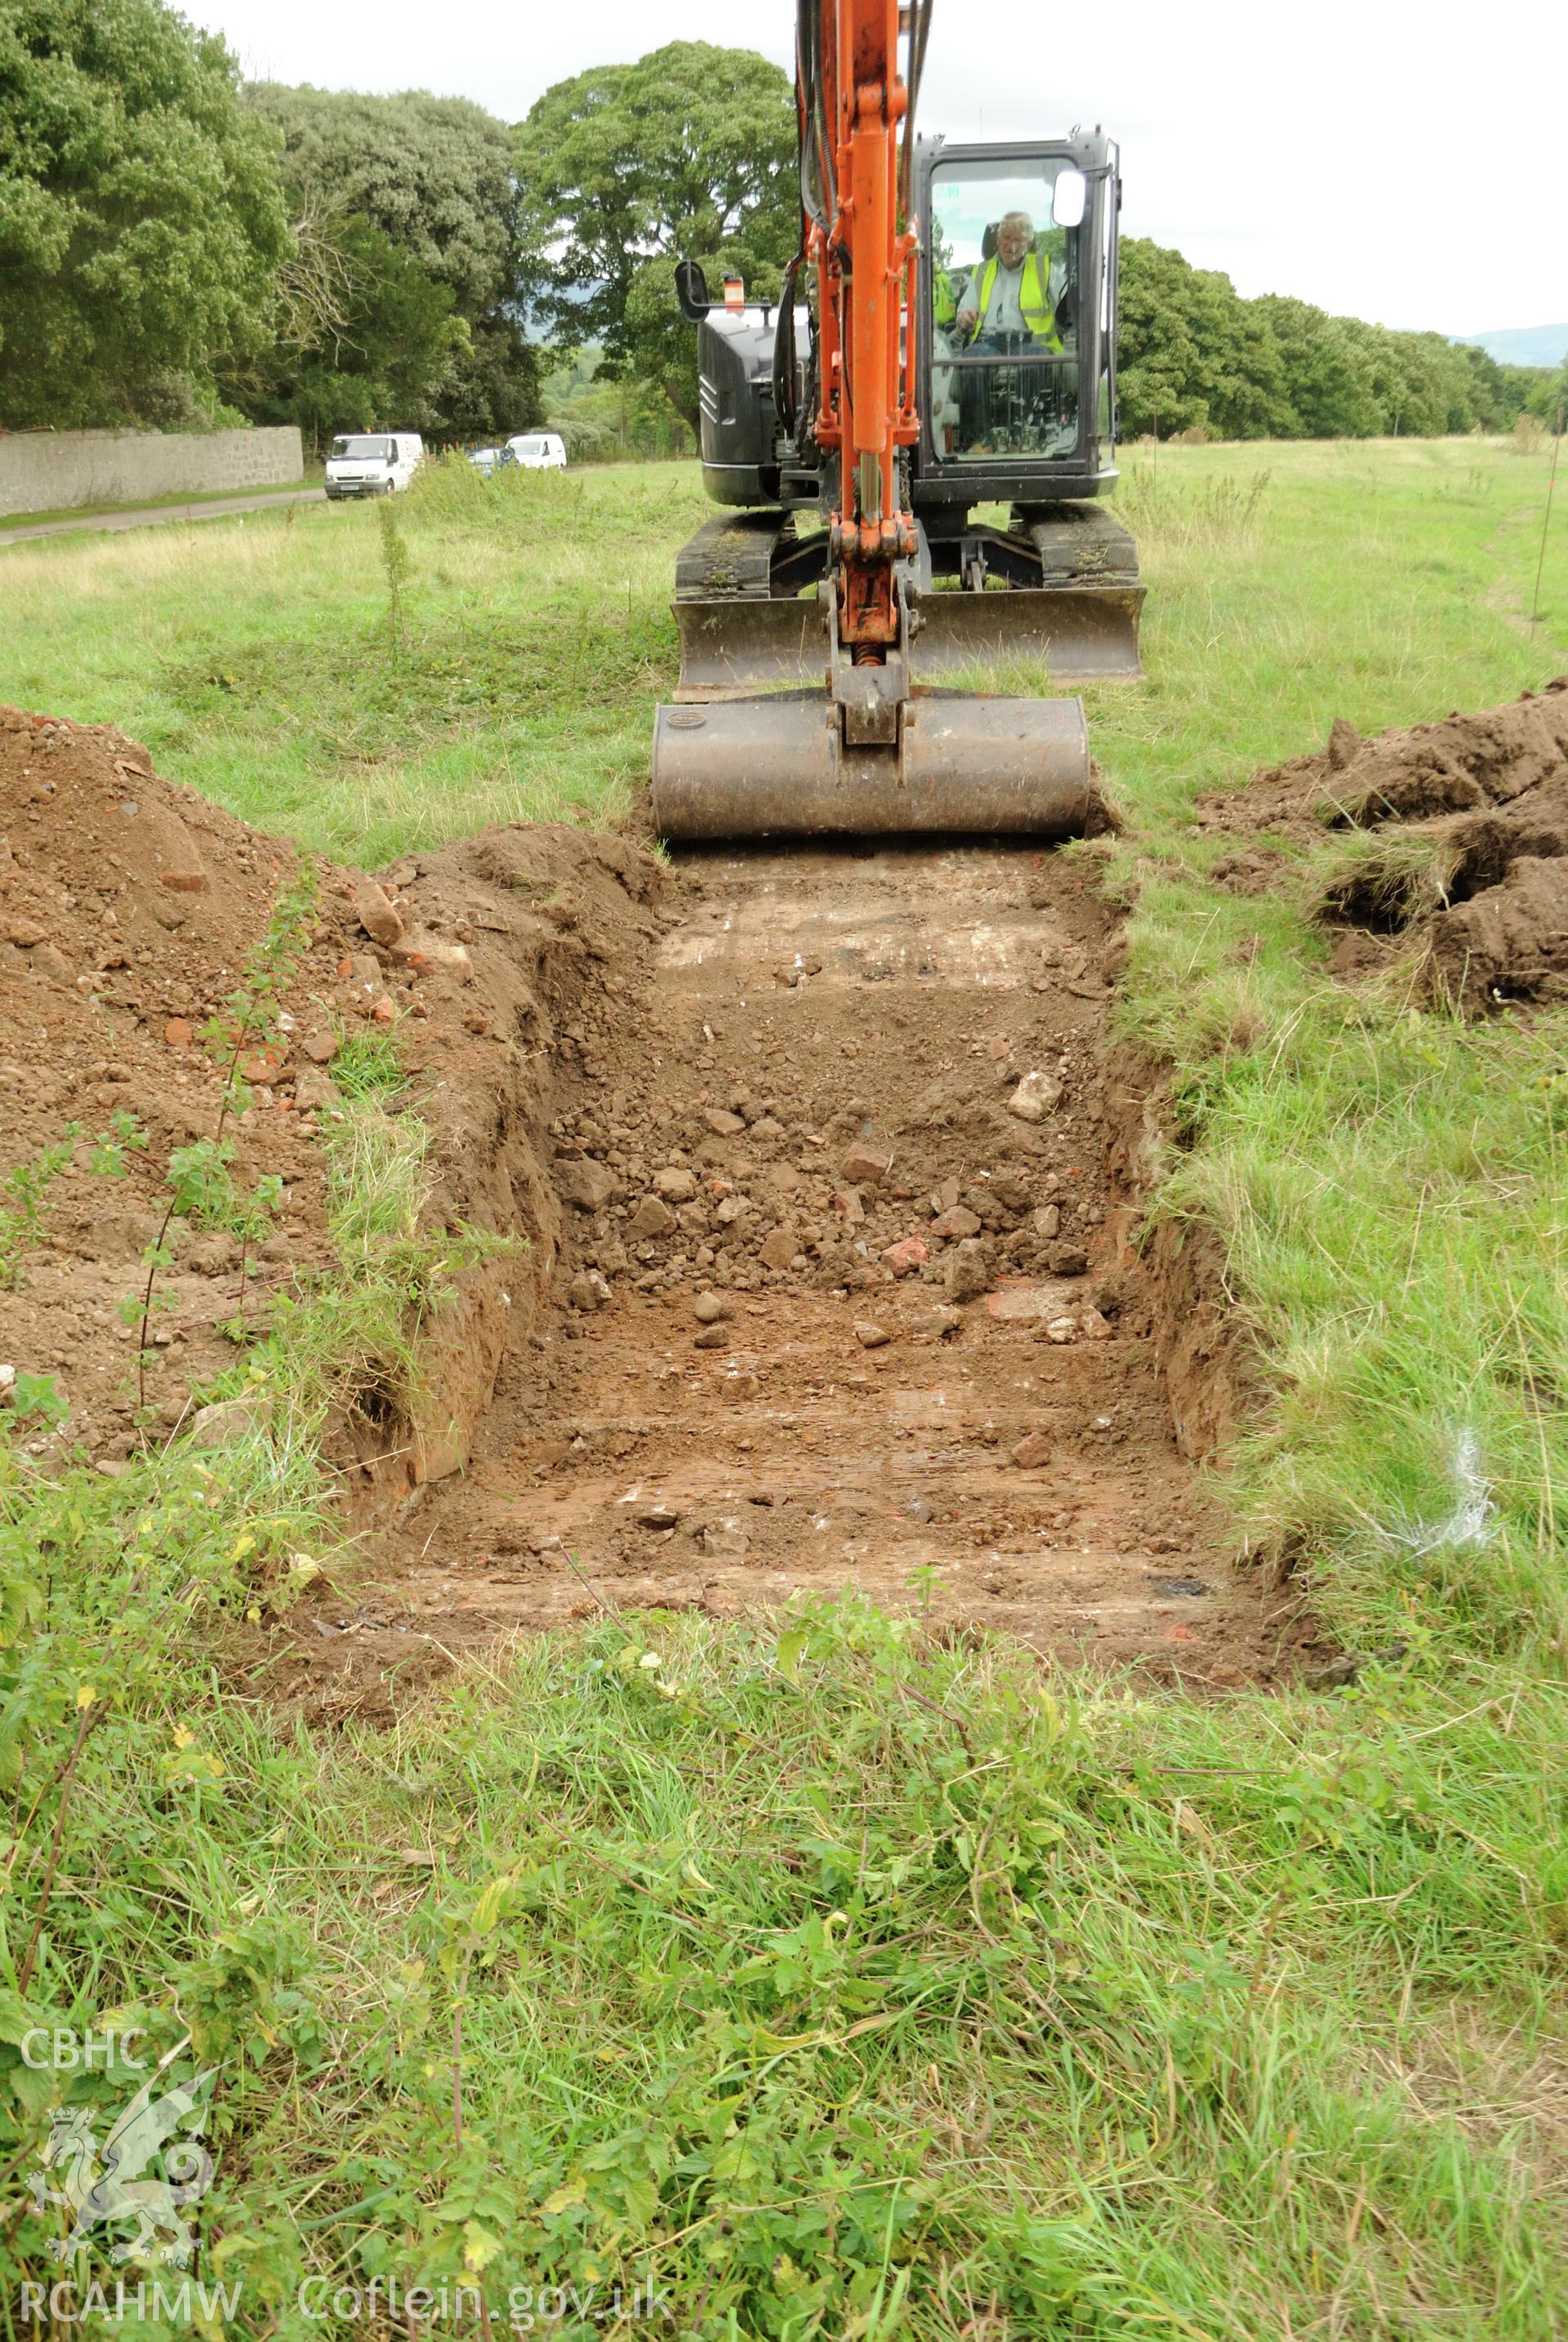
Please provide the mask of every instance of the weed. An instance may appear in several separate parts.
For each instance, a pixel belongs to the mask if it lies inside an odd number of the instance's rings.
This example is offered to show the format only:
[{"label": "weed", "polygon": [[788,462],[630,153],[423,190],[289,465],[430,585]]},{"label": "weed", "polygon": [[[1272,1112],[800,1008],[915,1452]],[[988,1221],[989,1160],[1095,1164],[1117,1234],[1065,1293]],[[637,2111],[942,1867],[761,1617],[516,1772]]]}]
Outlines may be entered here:
[{"label": "weed", "polygon": [[0,1288],[15,1289],[21,1282],[21,1256],[41,1241],[44,1209],[49,1187],[71,1162],[75,1143],[82,1134],[79,1123],[67,1125],[60,1139],[45,1146],[28,1161],[12,1167],[5,1175],[0,1189],[7,1200],[0,1205]]},{"label": "weed", "polygon": [[399,1061],[395,1040],[390,1033],[349,1034],[343,1038],[332,1061],[333,1081],[341,1096],[348,1100],[394,1097],[406,1086],[407,1078]]},{"label": "weed", "polygon": [[287,1427],[308,1443],[315,1441],[329,1406],[359,1407],[380,1417],[413,1412],[421,1396],[417,1339],[428,1314],[451,1297],[464,1271],[513,1249],[512,1241],[463,1226],[450,1231],[422,1225],[430,1186],[425,1166],[428,1128],[415,1115],[389,1115],[373,1096],[351,1101],[325,1132],[327,1217],[337,1268],[273,1297],[265,1322],[252,1329],[245,1361],[217,1380],[212,1395],[222,1397],[264,1389],[270,1399],[275,1438]]},{"label": "weed", "polygon": [[65,1420],[69,1413],[68,1404],[61,1395],[53,1376],[38,1376],[22,1371],[13,1371],[4,1394],[8,1399],[12,1418],[20,1425],[37,1417],[51,1427]]},{"label": "weed", "polygon": [[[0,1289],[15,1289],[22,1283],[21,1263],[23,1255],[41,1243],[48,1189],[70,1164],[82,1134],[81,1125],[72,1122],[31,1160],[10,1169],[0,1185],[0,1192],[12,1200],[0,1205]],[[148,1141],[131,1113],[122,1108],[113,1115],[109,1127],[90,1145],[89,1168],[96,1176],[124,1177],[129,1154],[145,1148]]]},{"label": "weed", "polygon": [[148,1136],[139,1126],[134,1114],[127,1109],[118,1109],[113,1114],[108,1130],[100,1134],[92,1149],[89,1167],[95,1176],[113,1177],[125,1176],[128,1169],[128,1157],[133,1153],[146,1151]]},{"label": "weed", "polygon": [[408,647],[408,636],[402,593],[410,570],[409,555],[399,527],[395,507],[390,496],[384,496],[377,505],[381,560],[387,593],[386,629],[394,657],[405,654]]},{"label": "weed", "polygon": [[254,1092],[245,1077],[247,1066],[269,1053],[280,1052],[277,1020],[281,1001],[315,926],[319,889],[315,866],[305,860],[275,901],[266,928],[249,956],[241,983],[220,1012],[204,1026],[200,1038],[223,1065],[224,1083],[214,1132],[186,1147],[172,1150],[165,1173],[169,1196],[157,1234],[144,1256],[146,1272],[139,1300],[136,1372],[138,1414],[145,1418],[147,1335],[159,1273],[172,1264],[167,1235],[175,1217],[190,1217],[200,1225],[226,1228],[239,1237],[242,1246],[239,1326],[244,1330],[249,1247],[266,1234],[283,1194],[279,1178],[265,1175],[243,1194],[234,1179],[235,1142],[225,1135],[228,1119],[247,1110]]},{"label": "weed", "polygon": [[1254,471],[1249,478],[1223,475],[1191,483],[1176,481],[1168,465],[1163,474],[1138,462],[1128,468],[1119,495],[1120,516],[1139,538],[1178,545],[1208,546],[1245,542],[1254,535],[1271,476],[1268,470]]}]

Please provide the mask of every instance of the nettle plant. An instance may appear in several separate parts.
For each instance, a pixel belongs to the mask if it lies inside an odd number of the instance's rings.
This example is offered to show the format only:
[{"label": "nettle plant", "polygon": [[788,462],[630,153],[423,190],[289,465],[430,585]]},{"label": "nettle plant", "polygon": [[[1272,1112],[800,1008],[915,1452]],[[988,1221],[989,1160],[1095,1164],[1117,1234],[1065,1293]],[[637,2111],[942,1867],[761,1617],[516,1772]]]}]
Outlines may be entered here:
[{"label": "nettle plant", "polygon": [[244,1336],[245,1295],[251,1250],[272,1232],[284,1186],[276,1174],[263,1174],[244,1186],[236,1171],[238,1142],[233,1128],[255,1099],[255,1086],[247,1072],[261,1069],[271,1052],[281,1056],[281,1004],[311,938],[319,908],[319,883],[315,863],[306,859],[275,904],[266,930],[254,949],[236,990],[200,1031],[198,1038],[224,1072],[216,1124],[210,1135],[171,1151],[165,1173],[168,1197],[156,1237],[143,1256],[146,1273],[142,1287],[121,1304],[122,1321],[137,1326],[137,1412],[145,1420],[146,1356],[150,1321],[159,1302],[158,1277],[175,1262],[169,1235],[175,1219],[233,1235],[241,1245],[241,1296],[236,1327]]},{"label": "nettle plant", "polygon": [[[45,1242],[45,1220],[50,1187],[75,1158],[83,1126],[75,1121],[65,1126],[59,1137],[24,1163],[11,1167],[0,1183],[0,1290],[15,1290],[23,1284],[23,1256]],[[8,1427],[18,1428],[37,1420],[52,1431],[66,1419],[70,1409],[51,1375],[35,1375],[8,1366],[0,1371],[0,1401],[5,1405]],[[124,1177],[131,1154],[145,1147],[147,1140],[132,1113],[119,1109],[93,1143],[86,1167],[96,1176]]]},{"label": "nettle plant", "polygon": [[[16,1289],[21,1284],[23,1255],[43,1243],[45,1216],[50,1187],[72,1162],[83,1126],[73,1121],[64,1126],[60,1136],[24,1163],[13,1166],[0,1180],[0,1289]],[[97,1176],[125,1176],[129,1153],[146,1146],[146,1138],[129,1112],[120,1109],[112,1116],[110,1126],[94,1141],[88,1167]]]}]

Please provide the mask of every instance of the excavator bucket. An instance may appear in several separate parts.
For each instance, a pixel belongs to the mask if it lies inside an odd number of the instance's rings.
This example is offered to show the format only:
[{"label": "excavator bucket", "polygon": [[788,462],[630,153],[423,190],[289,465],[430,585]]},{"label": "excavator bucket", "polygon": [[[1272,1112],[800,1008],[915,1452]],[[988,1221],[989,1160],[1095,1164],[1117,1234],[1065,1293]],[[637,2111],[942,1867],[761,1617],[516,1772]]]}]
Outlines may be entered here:
[{"label": "excavator bucket", "polygon": [[926,593],[911,606],[907,625],[909,686],[894,743],[852,746],[828,686],[834,655],[827,603],[810,597],[714,597],[677,603],[683,658],[676,704],[657,710],[653,760],[653,814],[661,835],[676,841],[752,836],[941,833],[1026,834],[1056,840],[1103,826],[1105,814],[1093,785],[1083,703],[1077,697],[1003,697],[942,688],[933,680],[999,662],[1036,661],[1059,683],[1138,675],[1136,626],[1144,589],[1134,584],[1089,588]]},{"label": "excavator bucket", "polygon": [[661,707],[656,714],[653,764],[653,815],[660,835],[678,842],[767,836],[965,832],[1026,834],[1056,840],[1104,826],[1104,815],[1091,778],[1087,732],[1081,700],[972,696],[957,692],[924,692],[905,705],[899,748],[845,746],[836,708],[821,690]]}]

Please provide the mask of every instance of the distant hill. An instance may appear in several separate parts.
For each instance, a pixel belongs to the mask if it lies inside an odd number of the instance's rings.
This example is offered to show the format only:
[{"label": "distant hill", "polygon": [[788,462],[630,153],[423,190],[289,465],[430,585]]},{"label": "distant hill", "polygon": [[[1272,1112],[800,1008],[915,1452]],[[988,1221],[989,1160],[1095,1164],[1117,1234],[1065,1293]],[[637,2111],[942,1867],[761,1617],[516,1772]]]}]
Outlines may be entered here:
[{"label": "distant hill", "polygon": [[1503,329],[1454,338],[1481,347],[1500,364],[1530,366],[1555,367],[1568,357],[1568,323],[1522,328]]}]

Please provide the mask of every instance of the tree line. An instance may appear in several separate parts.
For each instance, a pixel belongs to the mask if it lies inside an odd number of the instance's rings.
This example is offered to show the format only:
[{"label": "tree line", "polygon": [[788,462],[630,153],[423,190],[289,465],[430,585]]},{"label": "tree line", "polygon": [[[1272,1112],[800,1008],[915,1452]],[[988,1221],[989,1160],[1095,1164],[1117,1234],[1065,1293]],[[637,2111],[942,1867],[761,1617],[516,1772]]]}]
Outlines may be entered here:
[{"label": "tree line", "polygon": [[1180,254],[1145,240],[1128,238],[1120,248],[1118,408],[1122,435],[1170,436],[1195,430],[1221,439],[1420,436],[1509,429],[1528,405],[1543,415],[1554,412],[1550,371],[1502,365],[1479,346],[1453,343],[1439,334],[1392,330],[1279,295],[1243,299],[1223,273],[1193,268]]},{"label": "tree line", "polygon": [[[785,74],[754,53],[685,42],[555,85],[515,126],[466,100],[412,91],[387,97],[244,81],[227,46],[155,0],[0,0],[0,428],[295,421],[314,446],[345,428],[414,427],[436,442],[494,438],[545,421],[546,392],[576,417],[585,450],[628,424],[655,446],[687,445],[697,416],[694,336],[673,300],[674,262],[687,255],[774,295],[798,235],[794,95]],[[1568,385],[1544,370],[1503,367],[1435,334],[1394,333],[1277,295],[1243,301],[1226,279],[1150,242],[1128,239],[1122,256],[1121,411],[1124,435],[1201,430],[1214,437],[1356,435],[1505,428],[1525,405],[1550,417]]]}]

